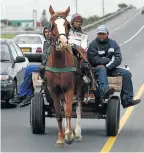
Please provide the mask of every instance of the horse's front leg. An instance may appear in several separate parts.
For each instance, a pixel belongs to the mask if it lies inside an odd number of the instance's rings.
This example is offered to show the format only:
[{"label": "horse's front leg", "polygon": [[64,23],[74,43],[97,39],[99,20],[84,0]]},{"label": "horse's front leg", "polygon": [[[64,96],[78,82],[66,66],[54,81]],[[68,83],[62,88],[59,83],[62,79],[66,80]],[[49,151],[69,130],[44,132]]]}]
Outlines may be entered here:
[{"label": "horse's front leg", "polygon": [[72,131],[71,122],[72,108],[72,106],[74,93],[74,89],[72,89],[74,88],[70,89],[64,94],[65,104],[64,102],[65,117],[65,141],[67,144],[71,144],[73,142],[74,138],[73,129]]},{"label": "horse's front leg", "polygon": [[52,92],[50,92],[53,100],[54,101],[54,105],[55,109],[56,117],[58,124],[58,138],[56,142],[56,147],[64,147],[64,134],[62,124],[62,116],[60,104],[60,100],[59,96]]},{"label": "horse's front leg", "polygon": [[74,132],[75,136],[75,141],[82,141],[81,128],[81,116],[82,108],[82,104],[84,97],[84,91],[81,87],[77,92],[77,103],[76,112],[77,116],[76,125]]}]

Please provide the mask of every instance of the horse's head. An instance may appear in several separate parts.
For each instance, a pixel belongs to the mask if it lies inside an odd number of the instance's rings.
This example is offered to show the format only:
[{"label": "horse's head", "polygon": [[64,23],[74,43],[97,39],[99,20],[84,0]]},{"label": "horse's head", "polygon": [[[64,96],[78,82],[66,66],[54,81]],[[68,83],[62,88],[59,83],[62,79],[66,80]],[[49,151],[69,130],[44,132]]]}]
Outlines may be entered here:
[{"label": "horse's head", "polygon": [[50,22],[51,20],[51,29],[53,34],[56,38],[56,41],[60,44],[62,44],[62,46],[66,46],[68,43],[68,37],[70,25],[66,18],[68,15],[70,11],[70,7],[69,6],[65,12],[54,12],[54,11],[51,5],[50,4],[49,11],[51,15]]}]

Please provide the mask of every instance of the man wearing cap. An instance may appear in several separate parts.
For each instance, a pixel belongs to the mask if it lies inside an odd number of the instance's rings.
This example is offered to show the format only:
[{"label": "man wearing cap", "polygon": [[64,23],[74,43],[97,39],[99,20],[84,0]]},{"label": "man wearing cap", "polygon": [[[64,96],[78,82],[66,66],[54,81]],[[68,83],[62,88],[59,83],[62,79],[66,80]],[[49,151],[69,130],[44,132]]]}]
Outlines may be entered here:
[{"label": "man wearing cap", "polygon": [[97,73],[99,81],[100,82],[101,90],[103,90],[104,94],[107,98],[107,96],[114,93],[114,89],[109,87],[108,85],[108,81],[107,76],[115,76],[120,75],[123,77],[123,81],[121,93],[121,103],[123,107],[124,108],[125,108],[136,105],[140,103],[140,99],[133,100],[134,95],[133,92],[133,86],[131,78],[131,74],[128,70],[121,68],[116,68],[121,64],[122,60],[122,57],[119,45],[113,40],[108,37],[109,33],[107,28],[106,25],[102,25],[98,27],[97,33],[97,37],[90,43],[87,53],[88,59],[93,68],[94,66],[95,68],[95,78]]},{"label": "man wearing cap", "polygon": [[73,15],[71,19],[71,25],[72,25],[70,30],[69,33],[69,38],[68,42],[72,45],[73,52],[75,56],[77,53],[77,47],[81,47],[86,51],[87,51],[88,45],[88,36],[87,34],[83,32],[81,27],[83,23],[83,19],[81,15],[77,13]]}]

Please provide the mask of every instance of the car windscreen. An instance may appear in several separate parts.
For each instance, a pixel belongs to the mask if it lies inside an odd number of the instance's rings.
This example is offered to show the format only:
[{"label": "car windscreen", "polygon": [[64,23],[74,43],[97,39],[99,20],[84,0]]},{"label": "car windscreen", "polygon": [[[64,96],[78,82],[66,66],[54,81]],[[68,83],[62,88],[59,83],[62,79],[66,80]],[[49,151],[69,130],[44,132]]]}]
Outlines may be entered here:
[{"label": "car windscreen", "polygon": [[1,42],[0,55],[1,53],[0,60],[2,62],[11,61],[10,50],[7,44],[2,42]]},{"label": "car windscreen", "polygon": [[20,44],[42,44],[41,38],[38,36],[16,36],[14,39],[15,43]]}]

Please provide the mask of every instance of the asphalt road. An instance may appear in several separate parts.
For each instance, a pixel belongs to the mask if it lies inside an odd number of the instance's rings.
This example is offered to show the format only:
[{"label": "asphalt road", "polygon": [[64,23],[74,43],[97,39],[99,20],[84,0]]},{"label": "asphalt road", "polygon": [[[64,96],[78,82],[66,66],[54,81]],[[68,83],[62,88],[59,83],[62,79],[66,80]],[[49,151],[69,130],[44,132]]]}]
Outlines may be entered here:
[{"label": "asphalt road", "polygon": [[[82,119],[82,128],[83,142],[79,143],[74,143],[69,146],[67,145],[63,148],[55,148],[55,143],[57,136],[57,124],[55,119],[46,118],[46,133],[43,135],[32,135],[29,123],[29,106],[22,109],[17,108],[11,109],[2,109],[1,114],[1,144],[2,152],[100,152],[104,145],[108,139],[105,135],[105,120],[87,119]],[[116,141],[111,150],[115,152],[130,152],[134,151],[137,152],[144,152],[144,118],[143,116],[144,104],[143,102],[138,106],[136,106],[130,117],[121,131]],[[144,37],[144,30],[142,30],[136,37],[129,42],[123,45],[121,48],[123,56],[123,61],[122,65],[127,64],[130,66],[133,77],[134,90],[135,94],[136,94],[140,87],[144,82],[144,71],[143,73],[144,61],[143,59],[144,55],[144,43],[143,45]],[[133,36],[144,24],[144,17],[140,13],[132,19],[129,18],[136,13],[136,10],[131,10],[124,15],[119,16],[118,18],[108,22],[107,24],[110,30],[112,38],[117,40],[117,42],[121,44]],[[90,35],[90,39],[94,39],[95,35],[95,29],[87,33]],[[117,29],[118,30],[112,31],[126,21],[126,18],[131,20],[122,26]],[[124,111],[121,107],[121,117],[124,113]],[[73,119],[73,125],[75,125],[75,119]],[[141,97],[142,101],[144,101],[144,96]]]}]

